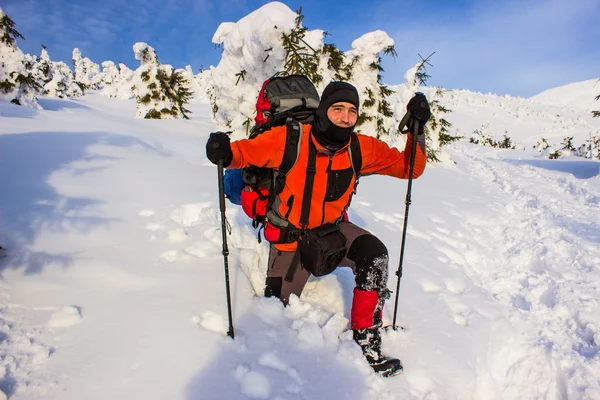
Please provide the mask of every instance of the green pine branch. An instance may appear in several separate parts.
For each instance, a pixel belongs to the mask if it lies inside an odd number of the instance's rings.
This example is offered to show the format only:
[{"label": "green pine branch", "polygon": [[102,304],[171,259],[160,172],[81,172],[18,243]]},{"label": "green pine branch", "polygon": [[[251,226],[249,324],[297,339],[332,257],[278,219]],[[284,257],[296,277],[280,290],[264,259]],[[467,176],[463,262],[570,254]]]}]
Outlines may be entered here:
[{"label": "green pine branch", "polygon": [[15,28],[15,22],[5,14],[0,18],[0,30],[1,34],[0,37],[0,41],[6,44],[11,47],[14,45],[17,38],[19,39],[26,40]]}]

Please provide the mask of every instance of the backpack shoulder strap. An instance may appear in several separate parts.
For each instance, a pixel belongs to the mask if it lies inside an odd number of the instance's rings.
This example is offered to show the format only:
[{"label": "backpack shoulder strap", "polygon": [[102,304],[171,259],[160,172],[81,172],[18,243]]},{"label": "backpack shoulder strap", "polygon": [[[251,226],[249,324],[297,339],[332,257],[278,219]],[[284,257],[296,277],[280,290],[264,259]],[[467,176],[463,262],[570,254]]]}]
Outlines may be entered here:
[{"label": "backpack shoulder strap", "polygon": [[300,146],[299,146],[302,136],[302,125],[298,122],[291,119],[286,120],[286,140],[283,157],[278,171],[274,175],[272,185],[270,189],[272,194],[270,202],[268,206],[269,210],[274,199],[274,196],[279,194],[284,189],[286,176],[296,163],[299,153]]},{"label": "backpack shoulder strap", "polygon": [[297,160],[299,152],[299,144],[301,140],[302,132],[302,125],[298,122],[292,119],[288,119],[286,122],[286,141],[283,158],[279,169],[285,177],[295,164]]},{"label": "backpack shoulder strap", "polygon": [[358,181],[362,167],[362,157],[359,140],[357,134],[353,132],[351,135],[351,141],[349,149],[350,153],[350,159],[353,171],[357,180]]}]

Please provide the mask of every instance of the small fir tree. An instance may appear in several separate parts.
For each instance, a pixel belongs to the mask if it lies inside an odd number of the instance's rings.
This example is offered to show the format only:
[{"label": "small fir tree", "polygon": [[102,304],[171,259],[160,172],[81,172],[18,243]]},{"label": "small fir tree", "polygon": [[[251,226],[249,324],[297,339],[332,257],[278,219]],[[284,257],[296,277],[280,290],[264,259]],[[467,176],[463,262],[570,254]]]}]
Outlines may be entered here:
[{"label": "small fir tree", "polygon": [[0,9],[0,101],[10,102],[14,104],[37,108],[39,108],[36,96],[36,94],[41,88],[30,71],[27,68],[25,56],[17,45],[16,39],[25,39],[16,29],[14,21]]},{"label": "small fir tree", "polygon": [[[453,136],[449,134],[449,130],[453,125],[446,119],[445,115],[453,111],[441,104],[441,100],[446,92],[441,88],[437,88],[430,99],[431,116],[430,120],[425,126],[425,131],[428,147],[427,155],[428,161],[440,162],[440,152],[443,147],[455,141],[462,139],[462,136]],[[435,52],[424,58],[420,56],[421,60],[417,65],[412,84],[416,89],[420,86],[427,86],[427,82],[431,77],[427,71],[427,67],[434,67],[430,62],[431,57],[435,54]]]},{"label": "small fir tree", "polygon": [[558,150],[554,150],[553,152],[549,153],[548,157],[550,158],[548,159],[560,159],[561,155],[561,152]]},{"label": "small fir tree", "polygon": [[138,107],[137,116],[149,119],[162,119],[181,118],[188,119],[187,115],[190,111],[185,108],[185,104],[189,103],[191,96],[190,84],[181,71],[175,70],[171,65],[161,65],[153,48],[145,43],[135,43],[134,48],[135,57],[141,62],[141,66],[136,70],[132,89],[137,101]]},{"label": "small fir tree", "polygon": [[549,148],[550,146],[546,139],[544,138],[541,139],[541,140],[537,142],[533,145],[533,149],[536,150],[541,153],[542,152]]},{"label": "small fir tree", "polygon": [[572,136],[565,136],[563,139],[562,146],[562,150],[566,150],[572,152],[576,152],[576,150],[573,144],[573,141],[574,137]]},{"label": "small fir tree", "polygon": [[[281,38],[283,47],[285,51],[285,56],[283,70],[280,75],[298,74],[305,75],[316,85],[320,84],[324,78],[318,73],[319,61],[318,52],[310,45],[309,45],[305,39],[308,28],[302,25],[304,17],[302,13],[302,7],[296,11],[295,27],[288,33],[283,32]],[[239,73],[244,73],[244,77],[246,72],[245,70]]]},{"label": "small fir tree", "polygon": [[515,145],[513,145],[512,140],[505,132],[501,141],[496,142],[498,148],[507,149],[515,149]]},{"label": "small fir tree", "polygon": [[480,128],[474,130],[473,133],[469,139],[470,143],[481,145],[487,147],[498,147],[498,143],[494,140],[492,135],[489,131],[489,122],[485,122]]}]

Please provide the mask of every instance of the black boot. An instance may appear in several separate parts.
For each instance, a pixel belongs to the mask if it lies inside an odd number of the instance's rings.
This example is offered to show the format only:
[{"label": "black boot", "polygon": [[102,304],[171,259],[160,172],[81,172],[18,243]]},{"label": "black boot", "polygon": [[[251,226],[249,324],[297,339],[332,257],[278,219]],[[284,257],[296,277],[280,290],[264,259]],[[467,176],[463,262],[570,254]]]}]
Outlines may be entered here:
[{"label": "black boot", "polygon": [[354,330],[353,333],[353,338],[361,348],[366,359],[375,372],[385,377],[390,377],[399,374],[403,372],[403,368],[401,360],[385,356],[381,352],[381,335],[378,328],[364,328],[366,329]]}]

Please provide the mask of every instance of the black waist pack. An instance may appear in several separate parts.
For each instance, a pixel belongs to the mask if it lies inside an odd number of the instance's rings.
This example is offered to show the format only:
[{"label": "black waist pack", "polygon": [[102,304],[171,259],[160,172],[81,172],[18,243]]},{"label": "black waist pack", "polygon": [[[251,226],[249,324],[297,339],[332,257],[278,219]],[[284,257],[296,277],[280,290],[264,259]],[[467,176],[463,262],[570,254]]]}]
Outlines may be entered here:
[{"label": "black waist pack", "polygon": [[323,276],[332,272],[340,263],[344,257],[346,252],[346,239],[340,230],[339,226],[331,223],[329,223],[317,228],[307,231],[300,242],[300,256],[303,267],[315,276]]}]

